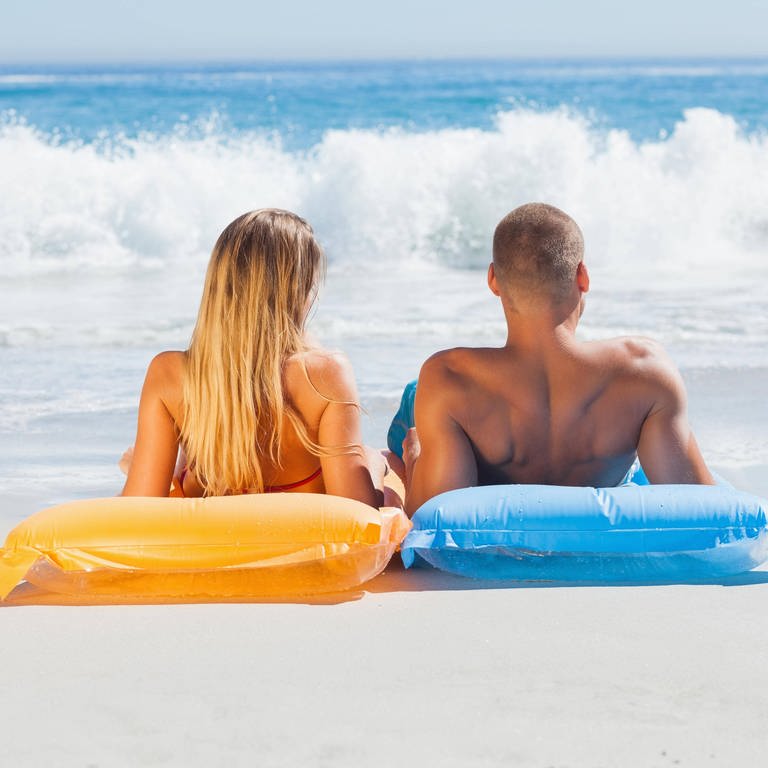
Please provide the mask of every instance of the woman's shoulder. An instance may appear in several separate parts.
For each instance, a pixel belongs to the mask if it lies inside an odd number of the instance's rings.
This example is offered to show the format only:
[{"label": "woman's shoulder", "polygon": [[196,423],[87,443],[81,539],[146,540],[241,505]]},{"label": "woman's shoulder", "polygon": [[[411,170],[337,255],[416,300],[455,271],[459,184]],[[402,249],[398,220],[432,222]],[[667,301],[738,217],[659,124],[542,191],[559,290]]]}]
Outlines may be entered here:
[{"label": "woman's shoulder", "polygon": [[303,389],[307,386],[325,401],[357,402],[357,392],[353,370],[348,358],[341,352],[314,347],[294,354],[287,360],[285,372],[287,383],[291,390],[295,387]]},{"label": "woman's shoulder", "polygon": [[161,352],[154,356],[150,362],[147,371],[160,378],[177,377],[183,375],[186,364],[187,357],[187,353],[183,351],[170,350]]},{"label": "woman's shoulder", "polygon": [[186,351],[165,351],[158,354],[150,361],[147,371],[145,382],[145,386],[154,389],[163,400],[176,400],[182,387],[187,357]]}]

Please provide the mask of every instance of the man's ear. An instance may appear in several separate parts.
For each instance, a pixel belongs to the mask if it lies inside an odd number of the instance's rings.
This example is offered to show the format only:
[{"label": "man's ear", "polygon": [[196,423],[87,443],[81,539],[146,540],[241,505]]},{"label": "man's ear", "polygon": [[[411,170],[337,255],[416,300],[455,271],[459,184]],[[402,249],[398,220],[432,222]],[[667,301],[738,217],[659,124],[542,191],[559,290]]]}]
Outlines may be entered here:
[{"label": "man's ear", "polygon": [[587,268],[583,261],[577,265],[576,280],[579,289],[581,293],[588,293],[590,286],[590,280]]},{"label": "man's ear", "polygon": [[496,275],[494,265],[492,261],[488,268],[487,280],[489,288],[494,295],[499,296],[500,292],[498,287]]}]

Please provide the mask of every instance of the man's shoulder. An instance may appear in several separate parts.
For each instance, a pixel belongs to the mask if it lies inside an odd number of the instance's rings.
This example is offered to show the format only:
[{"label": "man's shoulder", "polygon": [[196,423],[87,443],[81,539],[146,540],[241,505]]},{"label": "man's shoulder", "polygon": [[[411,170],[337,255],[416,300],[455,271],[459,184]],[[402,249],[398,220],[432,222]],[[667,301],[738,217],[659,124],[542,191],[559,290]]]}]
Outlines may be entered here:
[{"label": "man's shoulder", "polygon": [[439,351],[433,354],[423,363],[419,378],[420,383],[440,382],[442,384],[453,382],[460,383],[465,380],[473,378],[473,374],[477,372],[478,368],[487,362],[494,350],[483,348],[456,347]]},{"label": "man's shoulder", "polygon": [[652,338],[639,336],[623,336],[610,339],[588,343],[597,356],[619,368],[635,374],[646,372],[651,373],[674,366],[670,357],[662,345]]},{"label": "man's shoulder", "polygon": [[682,379],[674,362],[663,346],[654,339],[637,336],[626,336],[595,343],[601,345],[598,363],[606,363],[605,368],[611,368],[619,378],[649,387],[654,396],[678,395],[683,388]]},{"label": "man's shoulder", "polygon": [[489,391],[489,382],[498,366],[497,358],[499,350],[491,348],[456,347],[435,353],[423,363],[419,375],[418,391],[422,394],[422,402],[429,402],[431,408],[451,413],[457,420],[462,421],[462,414],[466,414],[467,409],[475,409],[481,401],[485,401],[486,396]]}]

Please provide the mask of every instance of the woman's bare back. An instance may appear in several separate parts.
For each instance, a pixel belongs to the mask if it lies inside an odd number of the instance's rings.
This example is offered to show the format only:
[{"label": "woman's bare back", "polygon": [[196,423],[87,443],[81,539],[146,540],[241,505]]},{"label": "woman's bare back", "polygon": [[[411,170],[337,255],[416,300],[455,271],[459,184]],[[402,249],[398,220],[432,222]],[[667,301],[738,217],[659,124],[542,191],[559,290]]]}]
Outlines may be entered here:
[{"label": "woman's bare back", "polygon": [[[305,426],[310,442],[330,449],[331,455],[318,456],[305,446],[290,419],[283,419],[280,463],[271,461],[267,455],[262,458],[263,483],[267,489],[335,494],[359,498],[374,506],[380,504],[381,477],[384,471],[383,459],[371,468],[371,454],[363,450],[359,422],[359,406],[353,373],[344,355],[315,348],[295,354],[285,362],[283,383],[285,398]],[[155,357],[149,367],[140,405],[137,447],[123,495],[166,495],[173,474],[183,411],[183,384],[187,360],[187,352],[169,351]],[[184,495],[203,496],[204,488],[192,470],[182,476]],[[141,445],[143,422],[146,434],[154,433],[152,444]],[[165,494],[159,489],[166,480],[157,478],[168,478]],[[230,489],[234,492],[246,492],[251,489]],[[378,481],[372,484],[372,474]]]}]

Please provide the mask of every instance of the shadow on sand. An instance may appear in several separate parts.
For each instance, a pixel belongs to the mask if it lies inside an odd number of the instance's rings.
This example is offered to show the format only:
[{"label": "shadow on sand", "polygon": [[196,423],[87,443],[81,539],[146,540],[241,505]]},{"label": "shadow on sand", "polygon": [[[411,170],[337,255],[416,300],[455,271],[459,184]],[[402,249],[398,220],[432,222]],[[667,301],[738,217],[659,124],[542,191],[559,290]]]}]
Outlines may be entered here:
[{"label": "shadow on sand", "polygon": [[357,601],[364,597],[365,592],[361,589],[307,596],[270,596],[247,598],[240,597],[230,598],[217,596],[211,599],[190,597],[148,598],[139,596],[89,595],[71,595],[45,590],[25,582],[15,588],[5,601],[0,601],[0,609],[27,606],[94,606],[196,604],[291,604],[314,605],[334,605]]},{"label": "shadow on sand", "polygon": [[740,574],[708,580],[658,580],[623,582],[589,581],[524,581],[476,579],[444,572],[426,565],[405,569],[400,558],[396,556],[382,574],[364,585],[365,591],[374,594],[378,593],[401,592],[488,590],[533,588],[598,587],[626,587],[700,585],[729,587],[768,584],[768,565],[763,565],[760,570],[754,570]]},{"label": "shadow on sand", "polygon": [[379,594],[403,592],[500,590],[588,587],[632,587],[696,585],[734,587],[768,584],[768,564],[759,569],[728,577],[709,580],[684,580],[617,582],[584,581],[579,582],[488,580],[474,579],[449,573],[424,565],[406,570],[397,555],[383,573],[358,589],[345,592],[306,596],[235,598],[196,599],[186,598],[150,599],[132,596],[121,597],[92,595],[87,597],[50,592],[25,582],[16,587],[5,601],[0,601],[0,608],[31,606],[95,606],[193,604],[266,604],[335,605],[359,601],[367,594]]}]

